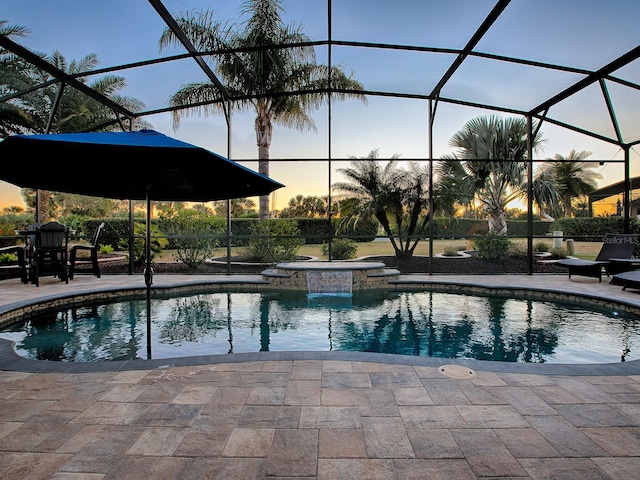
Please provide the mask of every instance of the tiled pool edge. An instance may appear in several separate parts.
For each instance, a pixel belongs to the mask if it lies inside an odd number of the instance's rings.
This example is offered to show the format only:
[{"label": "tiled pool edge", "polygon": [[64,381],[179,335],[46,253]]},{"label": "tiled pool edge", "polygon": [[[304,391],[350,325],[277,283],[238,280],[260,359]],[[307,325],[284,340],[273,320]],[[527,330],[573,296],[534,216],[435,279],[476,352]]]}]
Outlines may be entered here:
[{"label": "tiled pool edge", "polygon": [[[415,366],[436,367],[449,364],[462,365],[480,371],[510,373],[525,373],[547,375],[584,375],[588,376],[640,375],[640,360],[616,363],[598,364],[551,364],[500,362],[465,359],[455,359],[341,351],[318,352],[314,351],[293,351],[223,354],[162,359],[97,362],[58,362],[26,359],[15,353],[12,341],[0,339],[0,369],[4,370],[37,373],[81,373],[160,369],[178,366],[197,366],[210,364],[264,361],[327,360],[380,363]],[[611,299],[604,295],[583,294],[529,286],[484,285],[481,276],[472,280],[462,280],[456,277],[435,279],[429,276],[403,276],[391,285],[394,290],[408,290],[450,291],[476,293],[518,294],[539,298],[595,303],[601,306],[617,305],[638,312],[640,307],[637,303]],[[94,299],[102,300],[125,295],[138,297],[145,294],[145,287],[115,287],[90,289],[73,293],[69,292],[55,295],[47,295],[30,300],[0,305],[0,323],[8,322],[27,311],[37,309],[36,305],[43,304],[49,309],[61,305],[80,305]],[[183,291],[258,291],[271,289],[264,282],[245,276],[234,281],[214,279],[208,280],[196,280],[186,279],[153,287],[153,294],[162,296]]]}]

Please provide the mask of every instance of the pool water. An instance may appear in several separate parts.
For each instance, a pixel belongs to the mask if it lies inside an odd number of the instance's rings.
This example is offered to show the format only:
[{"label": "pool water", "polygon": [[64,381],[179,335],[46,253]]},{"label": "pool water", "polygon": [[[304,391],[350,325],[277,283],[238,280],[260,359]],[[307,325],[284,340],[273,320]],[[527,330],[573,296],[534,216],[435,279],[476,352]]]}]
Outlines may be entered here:
[{"label": "pool water", "polygon": [[[305,293],[285,292],[237,293],[233,292],[188,295],[152,300],[151,348],[152,359],[261,351],[325,351],[338,350],[389,353],[429,357],[460,358],[515,362],[573,363],[610,363],[640,358],[640,316],[545,301],[431,292],[357,292],[351,297],[308,297]],[[31,318],[3,329],[0,337],[15,341],[17,354],[33,359],[84,362],[147,358],[146,300],[122,301],[63,310]]]}]

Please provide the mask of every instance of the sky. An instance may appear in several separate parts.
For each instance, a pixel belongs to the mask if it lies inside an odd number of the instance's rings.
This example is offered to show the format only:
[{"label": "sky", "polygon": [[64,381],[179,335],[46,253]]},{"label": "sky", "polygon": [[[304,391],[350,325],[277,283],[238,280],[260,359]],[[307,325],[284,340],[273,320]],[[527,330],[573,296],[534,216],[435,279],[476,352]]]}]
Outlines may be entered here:
[{"label": "sky", "polygon": [[[429,156],[428,103],[423,100],[371,96],[365,104],[353,99],[316,110],[312,116],[318,130],[301,132],[276,126],[270,152],[271,159],[334,159],[331,171],[324,162],[271,162],[271,176],[287,186],[275,192],[273,200],[279,209],[296,195],[327,195],[328,185],[342,179],[337,169],[346,167],[350,158],[366,156],[371,150],[378,149],[380,158],[422,159]],[[640,44],[640,36],[636,23],[640,9],[637,0],[536,0],[513,0],[475,50],[480,52],[523,58],[594,71]],[[16,41],[30,49],[49,54],[58,49],[68,60],[78,60],[90,53],[98,54],[101,68],[184,52],[178,48],[159,52],[158,41],[165,24],[146,0],[112,0],[106,4],[95,0],[2,0],[0,19],[29,28],[30,36]],[[331,1],[331,39],[461,49],[496,2],[488,0],[451,0],[444,2],[425,0],[335,0]],[[478,58],[467,60],[442,90],[441,97],[529,110],[583,78],[583,75]],[[428,95],[456,57],[450,53],[431,53],[333,46],[330,55],[327,47],[316,49],[318,62],[339,65],[347,72],[353,71],[366,90]],[[176,130],[168,114],[146,117],[157,131],[207,148],[237,160],[256,159],[257,153],[252,113],[233,115],[231,122],[232,142],[229,150],[225,120],[219,116],[184,118]],[[185,83],[204,80],[204,75],[191,58],[176,62],[120,72],[128,80],[123,94],[140,99],[149,110],[167,106],[169,97]],[[549,110],[548,116],[608,136],[614,135],[601,87],[596,84]],[[535,158],[543,160],[558,153],[567,156],[572,149],[591,151],[590,160],[622,160],[623,154],[619,147],[545,122],[541,129],[546,142]],[[437,105],[433,126],[433,157],[453,152],[448,143],[452,135],[474,117],[490,115],[496,112],[442,102]],[[328,0],[284,0],[285,22],[299,23],[313,40],[328,39]],[[606,81],[625,142],[640,140],[640,92]],[[176,0],[164,4],[171,13],[212,8],[220,20],[240,21],[241,0],[210,1]],[[603,175],[598,186],[605,186],[625,178],[621,164],[607,163],[595,169]],[[23,204],[18,187],[0,181],[0,207]],[[640,83],[640,61],[636,61],[613,74],[629,82]],[[640,175],[639,147],[632,149],[632,175]],[[124,168],[116,163],[96,168]],[[244,164],[257,170],[256,161]]]}]

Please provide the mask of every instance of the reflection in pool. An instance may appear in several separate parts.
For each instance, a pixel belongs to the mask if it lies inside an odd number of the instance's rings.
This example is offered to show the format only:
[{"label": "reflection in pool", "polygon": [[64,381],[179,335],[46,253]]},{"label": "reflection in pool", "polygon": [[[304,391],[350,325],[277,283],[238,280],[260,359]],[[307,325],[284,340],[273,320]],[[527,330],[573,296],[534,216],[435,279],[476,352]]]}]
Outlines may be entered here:
[{"label": "reflection in pool", "polygon": [[[341,350],[401,354],[430,357],[463,358],[516,362],[575,363],[616,362],[640,358],[638,340],[640,320],[637,316],[545,301],[429,292],[357,292],[352,298],[336,297],[309,298],[300,292],[211,293],[152,300],[152,358],[161,358],[261,351],[318,351]],[[144,300],[128,300],[66,310],[32,318],[1,330],[0,337],[16,341],[16,352],[27,358],[82,362],[146,358],[146,304]]]}]

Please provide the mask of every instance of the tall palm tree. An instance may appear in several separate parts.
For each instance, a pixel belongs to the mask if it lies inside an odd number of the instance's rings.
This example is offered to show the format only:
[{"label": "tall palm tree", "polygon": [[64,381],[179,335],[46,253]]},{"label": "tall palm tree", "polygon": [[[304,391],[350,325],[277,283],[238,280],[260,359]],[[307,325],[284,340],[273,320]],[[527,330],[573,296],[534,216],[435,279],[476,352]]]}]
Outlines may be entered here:
[{"label": "tall palm tree", "polygon": [[[444,157],[448,164],[447,168],[460,187],[462,196],[465,202],[471,197],[478,199],[487,215],[490,231],[502,235],[507,234],[506,211],[507,204],[526,195],[527,126],[523,118],[505,118],[491,116],[475,118],[466,123],[462,129],[454,134],[449,142],[450,146],[457,148],[455,155]],[[534,184],[534,199],[540,202],[550,202],[555,194],[551,184],[546,182]],[[539,131],[532,140],[533,151],[538,150],[544,141]],[[458,167],[451,166],[456,160],[462,162]]]},{"label": "tall palm tree", "polygon": [[407,258],[412,256],[428,224],[429,217],[428,206],[428,190],[429,178],[427,169],[413,161],[408,163],[409,170],[400,169],[397,163],[398,155],[394,155],[386,165],[382,166],[378,159],[378,149],[371,151],[367,157],[352,160],[350,167],[338,170],[349,181],[334,183],[333,188],[344,193],[347,197],[340,203],[343,225],[349,225],[359,220],[374,217],[379,221],[390,241],[398,258]]},{"label": "tall palm tree", "polygon": [[[37,70],[27,62],[3,48],[0,48],[0,96],[7,96],[25,90],[37,84]],[[12,134],[27,133],[33,129],[35,115],[38,109],[33,103],[34,95],[31,94],[21,98],[4,101],[0,103],[0,139]],[[30,32],[27,27],[9,24],[7,20],[0,20],[0,34],[13,39],[20,37],[27,37]]]},{"label": "tall palm tree", "polygon": [[544,163],[541,168],[547,171],[556,184],[560,194],[564,217],[573,217],[573,212],[572,203],[573,199],[588,194],[597,189],[597,180],[604,177],[594,170],[597,164],[583,161],[591,155],[591,152],[585,151],[576,152],[573,148],[566,157],[560,154],[555,154],[553,158]]},{"label": "tall palm tree", "polygon": [[[50,130],[59,133],[70,133],[91,130],[113,118],[113,112],[98,101],[75,89],[65,88],[58,108],[54,115],[54,121]],[[145,106],[141,101],[135,98],[121,95],[117,93],[126,87],[126,78],[118,75],[102,75],[90,81],[85,77],[76,77],[80,81],[85,83],[92,89],[134,112],[142,110]],[[97,54],[91,53],[79,60],[68,61],[59,51],[55,51],[47,60],[59,69],[70,75],[75,75],[95,69],[100,62]],[[55,97],[58,92],[58,85],[44,89],[44,94],[48,97],[50,106],[47,117],[50,113],[51,105],[55,105]],[[150,124],[136,120],[139,126],[145,127]],[[107,129],[120,129],[117,124]]]},{"label": "tall palm tree", "polygon": [[[269,175],[269,152],[274,124],[301,130],[317,130],[309,112],[329,102],[329,96],[325,90],[330,86],[338,91],[331,94],[333,99],[357,98],[365,102],[365,96],[352,92],[362,90],[362,85],[354,79],[353,73],[346,75],[341,68],[317,64],[313,47],[299,44],[311,41],[303,31],[301,24],[286,26],[282,19],[283,0],[244,0],[240,14],[248,16],[247,22],[230,26],[215,20],[214,11],[181,13],[176,21],[195,48],[201,51],[222,50],[223,53],[207,57],[224,84],[225,89],[233,102],[230,107],[240,112],[254,110],[256,114],[255,125],[260,173]],[[178,128],[181,117],[191,114],[207,115],[221,111],[225,106],[219,89],[212,82],[199,82],[185,85],[169,99],[173,107],[188,106],[173,112],[174,128]],[[168,27],[163,33],[159,42],[160,50],[181,42]],[[260,201],[260,218],[269,218],[268,196],[261,196]],[[288,93],[306,91],[310,93]]]}]

